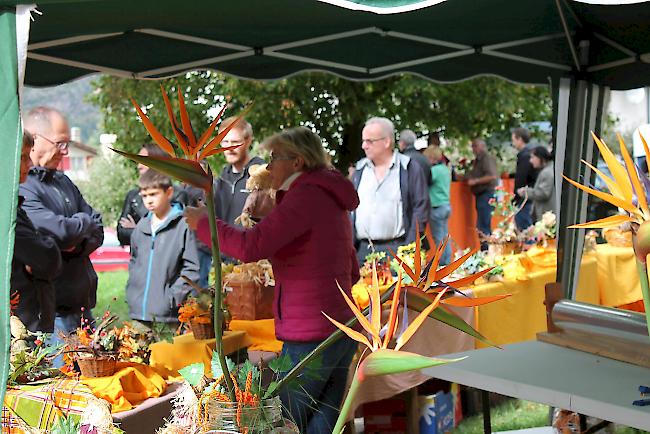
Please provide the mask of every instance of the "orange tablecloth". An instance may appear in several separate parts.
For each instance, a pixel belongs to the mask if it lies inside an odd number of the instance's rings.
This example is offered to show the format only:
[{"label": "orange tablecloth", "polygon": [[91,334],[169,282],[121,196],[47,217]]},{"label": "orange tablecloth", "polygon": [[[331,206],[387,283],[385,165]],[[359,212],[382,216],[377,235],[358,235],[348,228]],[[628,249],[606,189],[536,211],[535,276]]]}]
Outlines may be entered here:
[{"label": "orange tablecloth", "polygon": [[95,378],[81,377],[80,381],[91,389],[92,393],[97,397],[108,401],[112,406],[112,413],[116,413],[129,410],[149,398],[159,397],[166,390],[166,381],[155,369],[150,366],[134,363],[118,362],[116,371],[112,376]]},{"label": "orange tablecloth", "polygon": [[[178,336],[174,338],[174,343],[160,342],[151,345],[150,365],[167,377],[174,377],[178,376],[178,370],[193,363],[203,362],[205,366],[206,372],[211,372],[211,367],[212,353],[216,345],[215,339],[205,340],[195,340],[191,333],[184,335]],[[223,345],[225,354],[230,354],[248,346],[249,342],[245,332],[243,331],[225,331],[223,339]]]},{"label": "orange tablecloth", "polygon": [[[452,182],[450,190],[451,215],[449,219],[449,233],[452,239],[460,249],[468,248],[475,248],[479,246],[479,242],[476,230],[476,215],[474,197],[470,190],[469,186],[464,182]],[[514,179],[500,179],[506,191],[513,192],[514,188]]]}]

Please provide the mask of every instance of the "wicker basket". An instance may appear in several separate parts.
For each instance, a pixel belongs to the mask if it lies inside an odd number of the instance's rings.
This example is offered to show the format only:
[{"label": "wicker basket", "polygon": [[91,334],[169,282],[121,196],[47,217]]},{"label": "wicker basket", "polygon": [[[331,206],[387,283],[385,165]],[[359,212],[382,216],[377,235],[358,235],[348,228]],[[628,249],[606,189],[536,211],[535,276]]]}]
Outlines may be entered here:
[{"label": "wicker basket", "polygon": [[95,357],[76,357],[76,361],[83,376],[88,377],[101,377],[110,376],[115,373],[117,359],[117,355],[103,355]]},{"label": "wicker basket", "polygon": [[228,283],[223,286],[226,291],[225,302],[227,305],[233,320],[256,320],[273,318],[273,307],[274,287],[265,287],[251,280],[243,280],[239,281],[225,279]]},{"label": "wicker basket", "polygon": [[215,331],[213,326],[212,321],[206,324],[206,323],[197,322],[194,320],[190,320],[190,327],[194,336],[195,340],[204,340],[211,339],[215,338]]}]

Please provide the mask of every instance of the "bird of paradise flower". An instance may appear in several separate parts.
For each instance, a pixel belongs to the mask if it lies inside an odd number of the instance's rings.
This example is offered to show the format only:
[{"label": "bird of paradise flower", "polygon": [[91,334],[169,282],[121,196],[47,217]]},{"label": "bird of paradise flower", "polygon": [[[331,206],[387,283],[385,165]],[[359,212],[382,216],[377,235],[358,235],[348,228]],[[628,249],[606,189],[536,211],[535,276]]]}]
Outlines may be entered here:
[{"label": "bird of paradise flower", "polygon": [[[395,255],[404,270],[415,284],[402,286],[402,270],[400,270],[395,288],[392,294],[390,312],[386,323],[381,325],[381,305],[380,290],[375,263],[373,261],[372,284],[368,290],[370,302],[369,319],[365,315],[339,286],[340,292],[359,323],[367,335],[357,331],[339,322],[323,313],[334,325],[352,339],[364,345],[371,353],[359,363],[333,432],[340,433],[351,411],[356,394],[365,378],[411,371],[458,361],[463,359],[443,359],[423,356],[418,354],[401,350],[429,317],[440,320],[484,341],[483,337],[461,319],[447,311],[452,317],[437,317],[431,314],[441,311],[441,302],[453,306],[472,307],[506,298],[508,294],[490,297],[459,299],[455,297],[443,298],[459,291],[448,283],[442,283],[442,279],[457,269],[473,252],[465,255],[438,271],[438,265],[448,241],[446,240],[427,254],[428,262],[423,271],[420,261],[421,243],[416,239],[414,270]],[[470,285],[491,269],[487,269],[453,282],[458,287]],[[410,323],[407,314],[407,300],[418,303],[414,308],[421,312]],[[428,225],[426,233],[431,245],[435,245]],[[397,332],[400,321],[398,317],[400,304],[402,308],[401,330]],[[426,292],[426,288],[434,288],[435,295]],[[460,321],[465,327],[458,325]]]},{"label": "bird of paradise flower", "polygon": [[[192,126],[181,89],[177,88],[180,120],[180,127],[176,119],[168,94],[161,84],[161,91],[172,129],[177,140],[176,144],[163,135],[153,124],[135,100],[130,99],[144,126],[154,141],[169,156],[143,156],[112,149],[117,153],[127,158],[201,189],[205,192],[206,204],[210,226],[212,259],[215,275],[215,288],[221,288],[221,260],[217,234],[213,189],[213,176],[210,168],[204,169],[200,162],[208,157],[241,146],[219,147],[221,142],[231,129],[235,127],[252,106],[247,107],[233,122],[212,138],[216,128],[228,104],[225,104],[203,135],[197,136]],[[214,321],[217,351],[223,372],[229,373],[223,352],[222,330],[223,300],[222,291],[217,290],[214,297]],[[229,375],[225,375],[225,381],[230,397],[234,401],[234,385]]]},{"label": "bird of paradise flower", "polygon": [[[633,245],[645,308],[647,328],[650,334],[650,285],[647,265],[650,253],[650,213],[647,196],[650,191],[650,180],[634,163],[621,136],[617,134],[621,155],[625,165],[620,163],[610,148],[592,132],[592,136],[612,176],[611,178],[597,168],[582,159],[582,162],[594,171],[603,181],[609,192],[603,192],[577,182],[563,175],[564,179],[575,187],[601,199],[625,211],[626,215],[616,215],[589,222],[572,225],[568,228],[604,228],[617,227],[623,224],[629,224],[633,235]],[[650,163],[650,150],[645,139],[641,136],[646,156],[646,161]]]}]

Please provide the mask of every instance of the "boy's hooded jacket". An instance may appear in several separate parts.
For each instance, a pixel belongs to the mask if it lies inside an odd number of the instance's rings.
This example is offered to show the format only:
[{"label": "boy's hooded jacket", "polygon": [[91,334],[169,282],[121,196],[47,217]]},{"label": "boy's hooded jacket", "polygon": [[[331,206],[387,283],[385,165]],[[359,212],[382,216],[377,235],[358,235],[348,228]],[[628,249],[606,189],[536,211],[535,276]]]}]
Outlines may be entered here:
[{"label": "boy's hooded jacket", "polygon": [[183,219],[180,206],[174,203],[170,212],[166,219],[156,231],[152,233],[150,214],[139,221],[131,236],[131,258],[129,266],[129,277],[126,289],[127,300],[131,318],[146,321],[173,322],[177,321],[178,305],[183,302],[192,289],[180,276],[185,276],[195,282],[199,280],[199,264],[194,235]]},{"label": "boy's hooded jacket", "polygon": [[[335,170],[324,169],[303,173],[295,179],[287,191],[277,191],[276,206],[271,213],[251,229],[245,230],[218,220],[218,234],[221,247],[223,252],[244,262],[251,262],[266,258],[271,261],[276,282],[274,304],[275,329],[277,338],[285,341],[314,342],[324,339],[337,329],[322,313],[327,314],[339,321],[345,322],[353,316],[338,288],[338,284],[349,297],[351,287],[359,278],[359,271],[352,241],[352,229],[348,213],[358,206],[359,200],[352,183]],[[206,217],[199,221],[197,233],[201,240],[209,242],[209,223]]]}]

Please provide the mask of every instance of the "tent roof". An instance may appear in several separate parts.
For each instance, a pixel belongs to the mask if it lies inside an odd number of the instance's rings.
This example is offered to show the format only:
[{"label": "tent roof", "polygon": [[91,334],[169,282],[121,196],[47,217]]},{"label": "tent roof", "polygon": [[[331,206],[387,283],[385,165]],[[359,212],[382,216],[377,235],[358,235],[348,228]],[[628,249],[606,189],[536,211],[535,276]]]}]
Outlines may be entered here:
[{"label": "tent roof", "polygon": [[[46,1],[39,5],[42,16],[34,15],[30,37],[26,84],[38,86],[58,84],[97,71],[135,78],[156,78],[174,75],[193,69],[214,69],[236,76],[260,79],[276,79],[306,70],[326,70],[350,79],[376,79],[400,72],[410,72],[440,82],[458,81],[480,75],[497,75],[513,81],[528,83],[547,83],[548,79],[578,73],[594,82],[620,90],[648,85],[650,74],[650,3],[608,6],[565,0],[459,0],[435,1],[396,0],[387,2],[391,7],[406,7],[407,13],[382,14],[339,7],[346,0],[243,0],[220,2],[209,0],[179,1],[169,0],[137,0]],[[589,60],[578,69],[579,44],[589,40]],[[356,0],[353,4],[368,10],[382,1]]]}]

